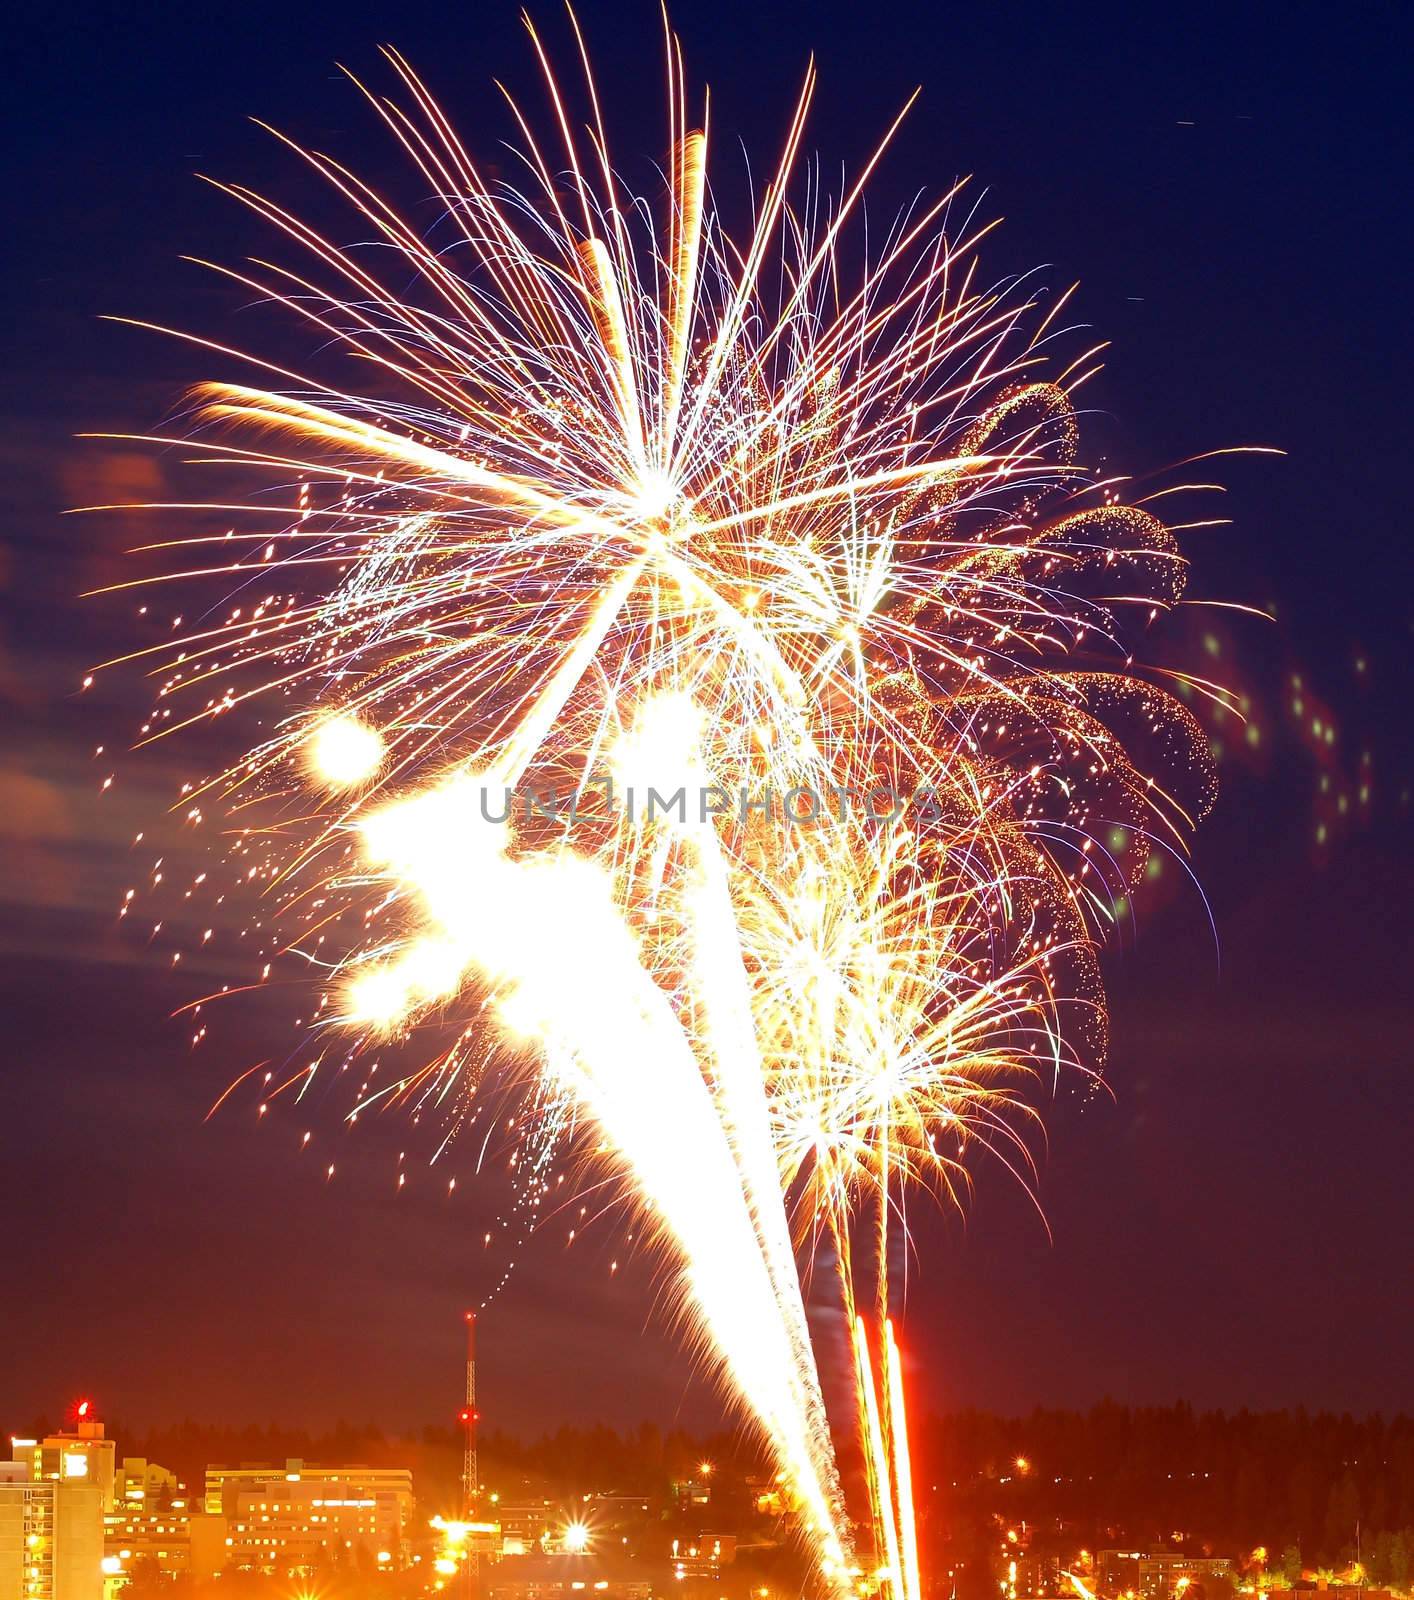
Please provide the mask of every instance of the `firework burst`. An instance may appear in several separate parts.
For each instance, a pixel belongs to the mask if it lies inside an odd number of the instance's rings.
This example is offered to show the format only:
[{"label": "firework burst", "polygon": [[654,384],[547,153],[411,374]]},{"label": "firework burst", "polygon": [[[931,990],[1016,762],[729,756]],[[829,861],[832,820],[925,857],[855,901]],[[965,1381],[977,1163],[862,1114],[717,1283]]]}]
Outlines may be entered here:
[{"label": "firework burst", "polygon": [[[1144,630],[1180,600],[1186,570],[1171,529],[1080,462],[1075,392],[1094,367],[1093,349],[1056,371],[1050,354],[1065,296],[1043,314],[1024,283],[985,284],[976,261],[981,228],[954,191],[905,211],[876,250],[859,226],[861,196],[883,147],[837,196],[800,159],[815,74],[807,73],[773,174],[734,233],[709,197],[707,118],[692,119],[677,41],[668,39],[667,168],[647,195],[617,173],[582,45],[584,129],[532,29],[548,93],[553,146],[514,101],[521,184],[488,177],[409,64],[389,50],[395,97],[358,86],[442,212],[430,235],[334,158],[287,144],[347,209],[370,248],[343,248],[271,199],[228,185],[284,242],[282,260],[219,271],[351,358],[352,387],[247,355],[271,386],[205,384],[189,419],[203,459],[262,488],[217,508],[231,529],[146,547],[180,553],[182,584],[238,592],[219,620],[145,654],[161,685],[146,739],[231,716],[259,729],[237,762],[188,787],[183,804],[230,817],[233,866],[261,895],[266,944],[316,973],[316,1060],[284,1085],[303,1095],[326,1061],[396,1060],[394,1079],[364,1073],[355,1115],[377,1100],[439,1110],[451,1133],[478,1113],[478,1086],[495,1051],[530,1064],[524,1181],[534,1214],[558,1138],[586,1118],[673,1266],[674,1303],[697,1350],[757,1421],[788,1475],[832,1581],[852,1583],[852,1545],[806,1321],[801,1272],[828,1261],[852,1325],[879,1568],[903,1600],[919,1596],[899,1355],[888,1324],[890,1243],[911,1192],[957,1197],[975,1148],[1028,1171],[1029,1089],[1070,1066],[1097,1078],[1105,1046],[1097,951],[1152,848],[1179,850],[1213,794],[1206,743],[1193,716],[1137,657]],[[875,1364],[861,1302],[878,1321]],[[1224,691],[1179,677],[1190,696]]]}]

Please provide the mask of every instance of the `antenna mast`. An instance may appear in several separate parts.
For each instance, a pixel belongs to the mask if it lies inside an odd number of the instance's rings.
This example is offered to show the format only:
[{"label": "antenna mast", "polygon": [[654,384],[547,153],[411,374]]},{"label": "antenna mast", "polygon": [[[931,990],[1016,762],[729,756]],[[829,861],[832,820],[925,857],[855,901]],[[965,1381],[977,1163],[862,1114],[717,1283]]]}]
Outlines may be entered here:
[{"label": "antenna mast", "polygon": [[462,1414],[464,1429],[464,1444],[462,1478],[463,1517],[467,1520],[472,1520],[479,1489],[478,1477],[475,1336],[476,1312],[467,1310],[465,1318],[467,1336],[465,1405]]}]

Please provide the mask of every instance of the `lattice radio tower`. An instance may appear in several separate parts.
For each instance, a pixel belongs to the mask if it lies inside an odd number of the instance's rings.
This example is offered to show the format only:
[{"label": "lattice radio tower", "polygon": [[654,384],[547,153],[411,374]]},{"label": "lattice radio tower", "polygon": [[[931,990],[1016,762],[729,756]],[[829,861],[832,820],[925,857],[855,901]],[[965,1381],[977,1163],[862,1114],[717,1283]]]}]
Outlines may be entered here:
[{"label": "lattice radio tower", "polygon": [[464,1443],[462,1477],[463,1516],[468,1521],[472,1520],[479,1491],[477,1452],[477,1425],[475,1335],[476,1313],[468,1310],[464,1315],[467,1336],[465,1404],[461,1414],[464,1430]]}]

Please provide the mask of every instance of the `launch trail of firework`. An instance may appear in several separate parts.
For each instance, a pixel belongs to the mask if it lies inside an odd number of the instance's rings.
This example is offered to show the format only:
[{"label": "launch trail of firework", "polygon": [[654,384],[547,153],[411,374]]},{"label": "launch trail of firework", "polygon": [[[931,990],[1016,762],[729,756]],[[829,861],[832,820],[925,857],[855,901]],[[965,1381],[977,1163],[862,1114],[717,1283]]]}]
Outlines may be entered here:
[{"label": "launch trail of firework", "polygon": [[[973,1153],[989,1153],[1028,1177],[1033,1096],[1066,1068],[1097,1081],[1106,1045],[1098,952],[1156,848],[1179,853],[1214,792],[1206,739],[1186,701],[1229,701],[1220,685],[1142,664],[1146,632],[1182,601],[1187,570],[1172,529],[1081,463],[1075,393],[1094,369],[1096,350],[1056,363],[1064,294],[1045,311],[1025,281],[987,284],[962,186],[905,210],[879,246],[861,226],[864,189],[895,130],[837,195],[801,157],[815,74],[807,71],[771,175],[736,233],[710,195],[707,109],[693,117],[678,42],[667,37],[667,165],[641,193],[613,164],[600,100],[576,25],[579,85],[562,89],[536,31],[552,138],[513,99],[520,187],[478,165],[412,66],[389,49],[392,95],[355,83],[441,212],[430,232],[334,158],[285,141],[368,243],[345,247],[260,193],[222,185],[275,232],[281,258],[213,269],[305,327],[319,356],[309,371],[198,339],[272,385],[204,384],[176,443],[249,492],[155,508],[198,527],[146,545],[165,565],[121,588],[175,581],[208,620],[136,655],[159,682],[143,743],[226,719],[255,732],[240,759],[184,786],[187,815],[226,817],[229,868],[254,899],[262,984],[292,963],[314,977],[312,1060],[262,1092],[305,1097],[322,1073],[360,1084],[350,1117],[392,1101],[446,1121],[446,1142],[477,1122],[490,1083],[519,1075],[528,1209],[549,1196],[552,1152],[586,1122],[661,1255],[684,1338],[769,1441],[832,1586],[921,1594],[892,1273],[913,1196],[962,1197]],[[869,1568],[845,1509],[805,1305],[813,1265],[835,1286],[852,1335],[855,1411],[870,1484]],[[606,799],[620,788],[755,797],[738,806],[675,804],[629,812]],[[506,792],[568,793],[572,806],[503,805]],[[875,801],[927,791],[927,818]],[[812,820],[800,807],[823,794],[853,801]]]}]

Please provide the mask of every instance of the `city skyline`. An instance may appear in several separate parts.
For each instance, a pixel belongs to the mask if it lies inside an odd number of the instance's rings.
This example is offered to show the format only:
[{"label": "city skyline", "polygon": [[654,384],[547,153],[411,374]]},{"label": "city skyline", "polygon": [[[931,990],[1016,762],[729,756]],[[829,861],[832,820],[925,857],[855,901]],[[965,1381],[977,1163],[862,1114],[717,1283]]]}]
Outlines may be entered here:
[{"label": "city skyline", "polygon": [[[900,1327],[918,1413],[1123,1402],[1394,1413],[1414,1406],[1402,1340],[1414,1317],[1403,1253],[1410,1203],[1403,954],[1408,887],[1408,557],[1401,543],[1394,249],[1360,224],[1382,192],[1365,152],[1401,132],[1373,43],[1210,17],[1191,40],[1157,39],[1145,16],[1042,40],[1039,8],[1011,32],[970,18],[952,45],[981,64],[970,81],[918,8],[886,15],[872,44],[846,11],[725,15],[758,46],[742,61],[702,6],[672,16],[722,115],[770,149],[781,117],[753,101],[794,81],[813,46],[829,98],[811,145],[855,165],[915,79],[925,82],[898,180],[977,172],[1008,270],[1055,258],[1054,287],[1079,275],[1081,318],[1115,346],[1091,403],[1104,449],[1144,472],[1210,448],[1271,444],[1287,457],[1230,457],[1220,465],[1233,527],[1194,533],[1202,595],[1275,611],[1275,623],[1216,612],[1191,638],[1250,697],[1257,738],[1220,728],[1222,793],[1193,860],[1212,911],[1178,873],[1156,886],[1140,938],[1110,961],[1112,1097],[1058,1096],[1037,1189],[1046,1220],[1003,1172],[983,1171],[965,1221],[910,1211],[929,1266],[910,1265]],[[250,236],[188,176],[193,166],[230,178],[269,159],[240,114],[266,115],[301,137],[361,139],[332,61],[363,67],[391,28],[370,11],[311,8],[268,54],[255,11],[199,79],[184,69],[214,42],[202,19],[177,18],[147,39],[108,15],[30,23],[18,176],[34,219],[32,251],[5,271],[12,304],[29,308],[5,401],[15,490],[5,572],[4,692],[19,727],[3,772],[9,1092],[0,1173],[8,1229],[0,1291],[28,1328],[0,1369],[0,1418],[28,1419],[38,1397],[94,1392],[115,1417],[449,1424],[457,1388],[447,1332],[463,1306],[491,1297],[480,1338],[496,1386],[490,1422],[527,1437],[561,1422],[684,1420],[698,1431],[737,1415],[685,1362],[661,1312],[661,1262],[638,1248],[628,1208],[530,1234],[468,1137],[433,1171],[429,1131],[385,1115],[345,1131],[333,1100],[262,1115],[249,1095],[207,1114],[244,1061],[291,1051],[268,1015],[207,1061],[174,1011],[231,970],[216,959],[179,970],[115,924],[133,833],[160,822],[171,767],[131,768],[104,794],[144,690],[106,677],[88,702],[75,687],[121,635],[121,619],[78,593],[114,579],[132,525],[97,531],[59,512],[86,499],[160,494],[166,469],[68,434],[159,421],[196,371],[183,352],[95,316],[172,314],[216,339],[242,315],[179,272],[181,250],[247,251]],[[507,16],[400,18],[394,37],[460,115],[512,47]],[[807,1304],[827,1392],[851,1382],[849,1332],[821,1289]],[[1338,235],[1365,292],[1318,301],[1331,271],[1317,244]],[[1068,74],[1085,111],[1050,139]],[[580,8],[591,41],[614,37],[606,8]],[[648,113],[630,108],[628,133],[651,149]],[[1211,74],[1199,45],[1220,36],[1225,70]],[[639,71],[656,60],[652,33],[632,43]]]},{"label": "city skyline", "polygon": [[[527,1447],[496,1437],[472,1489],[460,1482],[457,1430],[398,1440],[351,1429],[321,1440],[195,1429],[114,1438],[86,1401],[64,1429],[11,1441],[11,1462],[0,1462],[0,1582],[11,1583],[20,1548],[36,1551],[21,1591],[37,1600],[75,1600],[94,1591],[82,1570],[101,1556],[106,1594],[273,1592],[292,1578],[318,1593],[424,1593],[456,1588],[471,1551],[482,1557],[477,1592],[510,1597],[549,1587],[613,1590],[612,1600],[656,1594],[788,1594],[803,1578],[790,1498],[764,1456],[736,1434],[698,1441],[681,1434],[560,1431]],[[1001,1592],[1008,1599],[1184,1600],[1352,1589],[1356,1598],[1406,1588],[1413,1573],[1414,1431],[1408,1418],[1385,1424],[1295,1414],[1200,1416],[1182,1407],[1138,1413],[1110,1405],[1083,1416],[1049,1413],[1008,1420],[974,1412],[916,1426],[919,1528],[932,1592],[973,1600]],[[849,1448],[842,1457],[852,1502],[863,1500],[864,1456]],[[265,1457],[230,1464],[230,1451]],[[292,1446],[320,1454],[281,1457]]]}]

